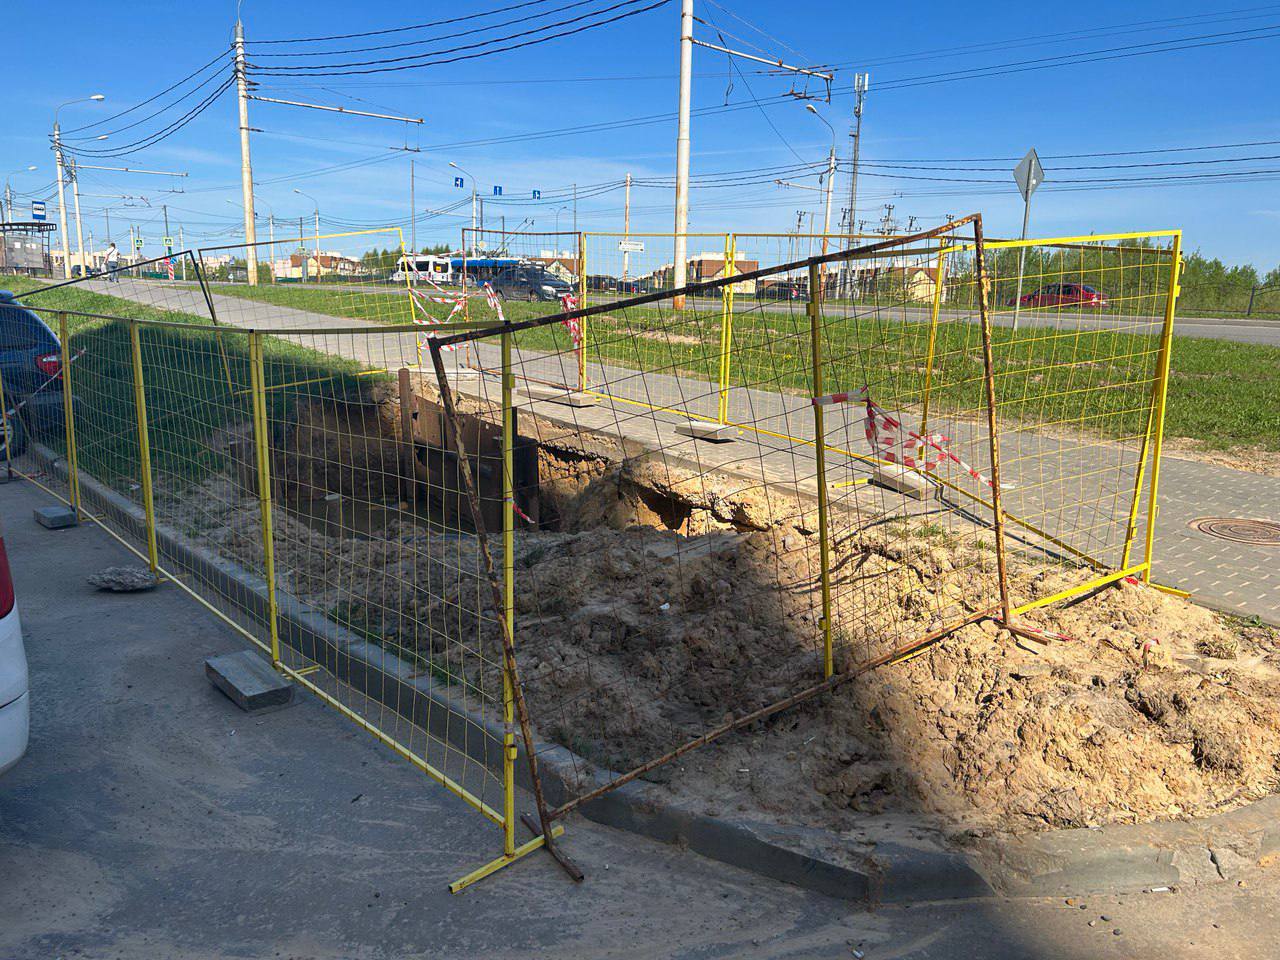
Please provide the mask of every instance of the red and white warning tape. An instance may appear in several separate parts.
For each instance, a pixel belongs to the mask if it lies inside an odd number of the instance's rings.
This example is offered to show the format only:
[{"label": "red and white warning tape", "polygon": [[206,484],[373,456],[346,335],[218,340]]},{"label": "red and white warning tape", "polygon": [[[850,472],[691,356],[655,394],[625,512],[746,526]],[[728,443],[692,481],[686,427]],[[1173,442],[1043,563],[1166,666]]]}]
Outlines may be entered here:
[{"label": "red and white warning tape", "polygon": [[[967,463],[949,449],[950,438],[936,433],[922,435],[910,430],[871,399],[869,388],[865,386],[855,393],[837,393],[811,398],[811,404],[819,406],[850,402],[862,402],[866,407],[864,432],[874,454],[890,463],[900,463],[909,468],[933,472],[941,462],[952,462],[974,479],[990,487],[994,486],[993,481]],[[1008,489],[1012,485],[1002,484],[1002,489]]]},{"label": "red and white warning tape", "polygon": [[[414,323],[423,326],[433,326],[451,321],[457,314],[463,310],[468,299],[481,294],[469,294],[464,291],[455,294],[444,290],[427,275],[421,273],[414,265],[409,265],[414,277],[423,281],[437,293],[427,294],[410,285],[411,302],[417,310],[412,318]],[[500,300],[487,281],[483,286],[483,293],[489,306],[497,313],[499,322],[506,323]],[[452,307],[443,321],[429,312],[424,305],[427,302],[448,305]],[[418,339],[419,356],[427,340],[436,338],[434,333],[428,333]],[[458,345],[447,345],[441,351],[451,351],[456,349]]]},{"label": "red and white warning tape", "polygon": [[[578,318],[568,318],[562,321],[568,330],[575,350],[581,349],[581,326]],[[578,308],[578,298],[571,294],[566,294],[561,297],[562,306],[565,311],[571,311]]]}]

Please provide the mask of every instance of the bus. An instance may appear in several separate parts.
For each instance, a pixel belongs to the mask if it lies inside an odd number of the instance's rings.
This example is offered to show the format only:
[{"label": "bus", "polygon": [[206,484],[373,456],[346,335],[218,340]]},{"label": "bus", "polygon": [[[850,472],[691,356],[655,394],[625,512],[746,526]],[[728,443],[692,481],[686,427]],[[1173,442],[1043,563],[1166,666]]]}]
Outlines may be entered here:
[{"label": "bus", "polygon": [[477,287],[492,280],[509,267],[517,265],[523,262],[520,258],[483,256],[471,257],[459,253],[446,255],[429,254],[405,255],[399,258],[396,269],[391,278],[394,282],[405,282],[407,278],[425,284],[427,279],[442,287],[464,285],[471,287]]}]

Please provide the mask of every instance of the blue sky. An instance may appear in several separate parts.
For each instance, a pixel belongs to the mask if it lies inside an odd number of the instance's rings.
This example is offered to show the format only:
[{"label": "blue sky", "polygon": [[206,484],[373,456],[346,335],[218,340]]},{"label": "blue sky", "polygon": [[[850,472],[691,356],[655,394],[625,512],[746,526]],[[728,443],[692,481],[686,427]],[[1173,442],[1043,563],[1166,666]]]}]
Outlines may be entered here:
[{"label": "blue sky", "polygon": [[[877,221],[890,201],[901,226],[912,215],[928,226],[948,213],[983,212],[989,235],[1017,234],[1022,206],[1005,169],[1031,145],[1047,156],[1280,140],[1280,32],[1247,42],[1221,43],[1280,22],[1280,5],[1084,2],[1050,7],[1034,4],[868,4],[698,0],[699,37],[716,42],[715,27],[794,62],[838,64],[835,98],[816,105],[837,130],[839,156],[846,158],[852,98],[845,92],[858,68],[873,75],[864,120],[858,217]],[[617,129],[487,144],[470,142],[675,112],[678,2],[596,31],[473,62],[367,76],[263,79],[262,94],[426,118],[422,128],[259,103],[250,105],[259,211],[290,219],[312,214],[312,201],[292,193],[300,188],[318,199],[326,228],[405,221],[408,211],[408,154],[387,147],[416,146],[418,214],[459,202],[450,159],[473,171],[484,195],[501,183],[506,201],[486,204],[490,226],[533,218],[536,230],[570,227],[569,199],[532,204],[530,190],[556,195],[583,184],[577,220],[584,229],[621,229],[623,192],[587,189],[625,176],[671,178],[674,169],[675,119]],[[20,77],[0,136],[1,173],[40,165],[11,177],[14,189],[29,195],[53,180],[47,137],[57,103],[96,91],[108,102],[64,109],[63,130],[107,117],[150,96],[218,54],[230,41],[236,6],[230,2],[184,4],[65,2],[58,5],[12,0],[6,5],[9,75]],[[1280,169],[1280,160],[1257,159],[1235,164],[1066,171],[1059,167],[1280,155],[1276,146],[1045,162],[1049,182],[1033,201],[1032,234],[1045,235],[1182,227],[1191,249],[1268,269],[1280,262],[1280,175],[1225,182],[1064,190],[1063,179]],[[103,238],[108,204],[117,240],[136,222],[156,236],[161,200],[191,239],[230,242],[238,236],[239,162],[234,96],[227,95],[171,138],[141,153],[96,163],[190,171],[184,180],[82,170],[86,229]],[[721,53],[695,50],[694,107],[743,106],[693,119],[693,173],[700,174],[822,162],[832,138],[800,102],[770,103],[792,87],[792,79],[731,70]],[[446,16],[440,6],[379,4],[374,7],[320,0],[304,4],[244,0],[242,12],[249,41],[370,31]],[[766,182],[693,192],[690,230],[789,230],[799,209],[820,210],[819,193],[778,188]],[[902,85],[908,79],[1041,58],[1119,48],[1212,34],[1213,46],[990,77]],[[632,229],[670,230],[672,193],[666,186],[634,189]],[[468,209],[420,222],[418,242],[456,242]],[[418,38],[452,29],[331,42],[333,49]],[[910,170],[987,157],[992,171]],[[121,144],[168,121],[155,121],[91,147]],[[490,0],[448,6],[455,16],[505,4]],[[847,206],[847,178],[837,178],[835,209]],[[320,175],[308,172],[353,160],[365,165]],[[153,208],[127,201],[95,195],[150,196]],[[907,177],[997,180],[978,184]],[[251,57],[290,48],[251,47]]]}]

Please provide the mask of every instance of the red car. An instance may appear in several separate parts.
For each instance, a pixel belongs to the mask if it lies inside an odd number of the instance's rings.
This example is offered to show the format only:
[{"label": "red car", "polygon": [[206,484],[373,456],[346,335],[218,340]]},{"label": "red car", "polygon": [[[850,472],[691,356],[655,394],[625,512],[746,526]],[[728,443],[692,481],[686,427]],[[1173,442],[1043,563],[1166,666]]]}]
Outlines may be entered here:
[{"label": "red car", "polygon": [[1018,305],[1035,308],[1077,305],[1099,309],[1106,308],[1109,304],[1105,294],[1088,285],[1076,283],[1061,283],[1048,285],[1028,294],[1023,295],[1019,302],[1016,298],[1010,300],[1007,305],[1011,307]]}]

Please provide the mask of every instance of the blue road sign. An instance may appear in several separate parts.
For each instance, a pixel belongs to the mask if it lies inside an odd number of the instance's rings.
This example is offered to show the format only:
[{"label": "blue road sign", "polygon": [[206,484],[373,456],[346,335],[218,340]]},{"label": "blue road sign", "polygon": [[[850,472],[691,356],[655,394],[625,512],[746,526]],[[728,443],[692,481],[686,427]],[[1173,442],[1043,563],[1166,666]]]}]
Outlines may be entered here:
[{"label": "blue road sign", "polygon": [[534,189],[532,192],[532,200],[541,200],[541,191],[538,189]]},{"label": "blue road sign", "polygon": [[454,186],[457,188],[462,188],[464,185],[464,179],[461,177],[454,177]]},{"label": "blue road sign", "polygon": [[46,205],[44,201],[32,201],[31,208],[31,213],[33,221],[45,221],[47,218],[46,209]]},{"label": "blue road sign", "polygon": [[493,188],[493,196],[502,196],[502,187],[496,184]]}]

